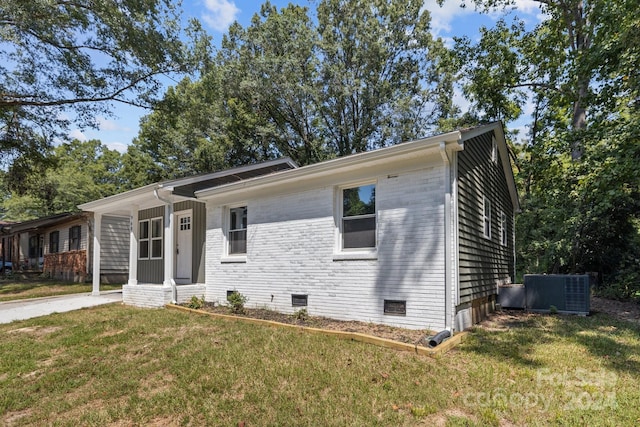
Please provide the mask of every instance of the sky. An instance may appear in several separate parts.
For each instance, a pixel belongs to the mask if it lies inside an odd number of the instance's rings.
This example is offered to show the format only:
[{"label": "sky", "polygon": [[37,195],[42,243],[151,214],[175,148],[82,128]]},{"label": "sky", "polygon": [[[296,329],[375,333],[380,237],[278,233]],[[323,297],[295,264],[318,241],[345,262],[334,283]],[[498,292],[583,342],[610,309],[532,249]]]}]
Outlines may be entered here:
[{"label": "sky", "polygon": [[[255,13],[259,12],[262,1],[238,0],[183,0],[182,8],[184,18],[198,18],[213,40],[214,46],[218,46],[229,26],[235,21],[246,27]],[[465,35],[473,40],[477,38],[481,25],[490,26],[502,15],[497,14],[483,15],[476,13],[472,7],[460,8],[460,0],[445,0],[443,7],[439,7],[434,0],[425,0],[425,6],[431,13],[431,24],[433,35],[443,38],[447,42],[451,42],[453,37]],[[97,117],[98,129],[83,129],[73,128],[70,132],[70,136],[81,140],[98,139],[110,148],[125,152],[127,147],[138,134],[140,119],[150,111],[122,104],[115,104],[113,108],[114,117]],[[512,14],[516,13],[530,25],[535,25],[541,18],[538,4],[533,0],[515,0],[516,9]],[[280,8],[292,3],[313,8],[314,1],[304,0],[271,0],[272,4]],[[522,121],[514,123],[512,127],[525,131],[525,123],[530,111],[525,111]],[[467,104],[460,94],[453,99],[464,111]]]}]

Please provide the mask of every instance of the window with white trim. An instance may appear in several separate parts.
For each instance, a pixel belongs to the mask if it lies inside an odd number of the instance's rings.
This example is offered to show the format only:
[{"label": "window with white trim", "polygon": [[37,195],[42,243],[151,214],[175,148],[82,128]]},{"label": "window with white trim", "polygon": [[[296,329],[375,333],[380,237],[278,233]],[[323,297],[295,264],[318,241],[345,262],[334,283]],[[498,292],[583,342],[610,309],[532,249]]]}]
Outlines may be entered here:
[{"label": "window with white trim", "polygon": [[161,217],[139,221],[139,228],[138,243],[139,247],[138,256],[139,259],[161,259],[163,255],[163,218]]},{"label": "window with white trim", "polygon": [[491,201],[484,196],[483,203],[483,236],[488,239],[491,239]]},{"label": "window with white trim", "polygon": [[235,207],[229,208],[229,225],[227,237],[228,241],[228,255],[237,255],[246,254],[247,240],[247,206],[242,206],[240,207]]},{"label": "window with white trim", "polygon": [[506,246],[508,241],[507,224],[507,217],[505,213],[501,211],[500,213],[500,217],[501,239],[501,245]]},{"label": "window with white trim", "polygon": [[376,217],[375,196],[376,184],[366,184],[342,189],[340,195],[341,208],[342,208],[340,221],[341,249],[345,250],[360,249],[371,249],[376,247]]}]

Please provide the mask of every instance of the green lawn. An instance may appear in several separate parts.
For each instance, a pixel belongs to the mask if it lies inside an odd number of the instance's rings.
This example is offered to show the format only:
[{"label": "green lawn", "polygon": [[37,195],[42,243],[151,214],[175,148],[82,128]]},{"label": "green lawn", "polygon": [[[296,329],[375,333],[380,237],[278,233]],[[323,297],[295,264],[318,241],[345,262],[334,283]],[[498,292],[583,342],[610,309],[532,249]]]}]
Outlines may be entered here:
[{"label": "green lawn", "polygon": [[589,425],[627,426],[640,424],[640,328],[600,315],[589,317],[534,316],[514,321],[510,330],[475,330],[461,346],[437,359],[329,337],[213,319],[172,310],[147,310],[118,305],[110,305],[0,326],[0,425],[188,425],[255,426],[354,425],[358,426],[445,425],[449,426],[526,425]]},{"label": "green lawn", "polygon": [[[19,299],[25,299],[52,296],[88,292],[92,291],[92,283],[68,283],[51,280],[39,279],[41,280],[24,280],[0,279],[0,302]],[[117,285],[101,284],[100,291],[108,290],[121,289],[122,285]]]}]

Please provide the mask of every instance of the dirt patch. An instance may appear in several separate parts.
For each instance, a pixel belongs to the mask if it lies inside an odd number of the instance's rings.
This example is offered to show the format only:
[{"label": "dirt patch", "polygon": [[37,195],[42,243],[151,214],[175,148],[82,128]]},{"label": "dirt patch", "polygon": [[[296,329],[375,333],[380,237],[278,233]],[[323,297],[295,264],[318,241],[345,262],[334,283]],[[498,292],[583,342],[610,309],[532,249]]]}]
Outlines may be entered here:
[{"label": "dirt patch", "polygon": [[[633,302],[627,302],[607,299],[599,297],[592,297],[590,304],[590,315],[601,313],[606,314],[620,321],[627,321],[640,325],[640,304]],[[476,326],[486,330],[493,331],[505,331],[513,327],[520,326],[528,320],[533,317],[542,315],[535,313],[531,313],[521,310],[514,310],[504,309],[500,311],[493,313],[486,319]]]},{"label": "dirt patch", "polygon": [[605,313],[619,320],[632,322],[636,324],[640,324],[640,304],[633,302],[627,302],[607,299],[599,297],[592,297],[591,302],[591,313]]},{"label": "dirt patch", "polygon": [[[360,333],[410,344],[425,345],[425,338],[432,335],[434,331],[424,330],[412,330],[371,323],[355,321],[343,321],[317,316],[291,315],[265,309],[245,309],[244,314],[235,314],[235,316],[260,319],[301,326],[339,331]],[[219,314],[232,315],[228,307],[206,303],[203,310]]]},{"label": "dirt patch", "polygon": [[50,334],[58,331],[62,329],[62,327],[44,327],[37,326],[33,327],[26,327],[10,330],[6,332],[11,334],[26,333],[31,333],[37,336],[42,336]]},{"label": "dirt patch", "polygon": [[6,414],[3,420],[5,426],[9,427],[14,425],[20,421],[23,418],[30,416],[32,413],[32,409],[26,409],[26,410],[10,412]]}]

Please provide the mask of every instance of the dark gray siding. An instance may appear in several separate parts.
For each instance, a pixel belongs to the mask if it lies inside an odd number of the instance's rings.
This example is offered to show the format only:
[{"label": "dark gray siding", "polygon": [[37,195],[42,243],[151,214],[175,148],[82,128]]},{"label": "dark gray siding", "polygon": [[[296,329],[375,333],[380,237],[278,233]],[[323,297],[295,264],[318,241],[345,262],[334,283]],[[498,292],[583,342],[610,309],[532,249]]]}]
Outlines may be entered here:
[{"label": "dark gray siding", "polygon": [[[476,299],[496,294],[496,282],[514,277],[513,237],[513,207],[500,156],[495,164],[491,159],[492,138],[493,134],[489,132],[465,142],[464,150],[458,153],[458,197],[459,219],[459,260],[460,304],[466,304]],[[492,231],[490,240],[483,236],[483,197],[487,197],[491,202]],[[507,219],[507,246],[501,244],[500,212],[505,212]]]},{"label": "dark gray siding", "polygon": [[101,233],[101,272],[106,273],[124,273],[128,272],[130,235],[129,231],[130,223],[130,219],[121,217],[107,216],[102,216]]},{"label": "dark gray siding", "polygon": [[[141,283],[162,283],[164,278],[164,250],[162,259],[146,260],[138,260],[137,274],[138,276],[137,280]],[[141,220],[150,219],[160,217],[164,218],[164,213],[165,207],[164,205],[140,211],[138,213],[138,219]]]},{"label": "dark gray siding", "polygon": [[192,209],[193,214],[192,217],[193,228],[192,235],[192,281],[196,283],[204,283],[205,279],[205,251],[206,229],[206,207],[204,203],[193,201],[185,201],[174,204],[174,212]]}]

